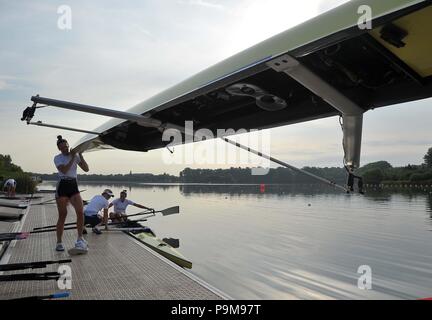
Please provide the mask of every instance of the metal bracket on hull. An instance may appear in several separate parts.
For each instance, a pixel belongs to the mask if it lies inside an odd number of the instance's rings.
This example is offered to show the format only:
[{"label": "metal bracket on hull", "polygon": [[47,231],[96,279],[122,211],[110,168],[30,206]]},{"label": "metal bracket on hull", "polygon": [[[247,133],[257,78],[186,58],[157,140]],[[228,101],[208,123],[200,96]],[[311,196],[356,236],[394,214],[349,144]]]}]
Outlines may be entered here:
[{"label": "metal bracket on hull", "polygon": [[344,160],[345,161],[344,165],[352,171],[360,166],[361,146],[362,130],[363,118],[363,114],[357,115],[346,115],[342,114],[343,124],[342,122],[343,138]]},{"label": "metal bracket on hull", "polygon": [[287,54],[275,59],[267,63],[269,67],[278,72],[284,72],[313,93],[321,98],[340,112],[343,118],[343,145],[345,153],[345,165],[351,173],[360,166],[361,144],[363,116],[364,110],[310,70],[299,61]]}]

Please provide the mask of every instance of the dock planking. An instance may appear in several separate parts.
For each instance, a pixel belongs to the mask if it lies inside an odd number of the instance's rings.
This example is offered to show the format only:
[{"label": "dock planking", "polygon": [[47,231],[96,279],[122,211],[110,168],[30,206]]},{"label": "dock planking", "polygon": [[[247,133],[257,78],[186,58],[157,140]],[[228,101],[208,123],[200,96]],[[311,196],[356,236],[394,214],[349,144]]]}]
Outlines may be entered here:
[{"label": "dock planking", "polygon": [[[125,233],[121,232],[108,232],[98,236],[89,231],[85,237],[89,245],[89,254],[70,257],[67,252],[58,252],[54,250],[56,242],[55,232],[32,234],[27,240],[13,241],[8,247],[0,263],[19,263],[35,261],[56,260],[71,258],[73,263],[68,264],[71,268],[71,290],[60,290],[56,281],[26,281],[4,282],[0,285],[0,299],[10,299],[31,296],[42,296],[64,291],[70,291],[69,299],[86,300],[106,300],[110,299],[131,300],[153,299],[170,300],[210,300],[228,299],[226,295],[147,248],[142,244]],[[31,205],[21,222],[21,230],[30,232],[33,228],[56,223],[57,217],[56,205],[51,205]],[[76,237],[76,230],[65,230],[63,239],[66,249],[73,247]],[[57,272],[59,265],[49,265],[43,269],[15,271],[2,273],[7,274],[34,272]],[[66,222],[71,222],[75,220],[75,214],[71,208]],[[36,204],[41,200],[32,202]]]}]

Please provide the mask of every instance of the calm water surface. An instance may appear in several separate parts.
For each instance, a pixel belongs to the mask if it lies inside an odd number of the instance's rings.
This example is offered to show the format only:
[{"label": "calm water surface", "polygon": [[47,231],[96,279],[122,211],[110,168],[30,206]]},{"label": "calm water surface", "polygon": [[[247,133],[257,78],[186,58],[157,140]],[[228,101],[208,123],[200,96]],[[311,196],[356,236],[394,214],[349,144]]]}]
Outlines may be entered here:
[{"label": "calm water surface", "polygon": [[[89,184],[81,183],[79,188],[88,190],[82,194],[84,199],[89,199],[109,186],[117,195],[122,189],[129,189],[129,199],[159,209],[179,205],[181,210],[179,215],[153,217],[146,222],[160,238],[169,237],[180,239],[180,251],[193,262],[193,273],[236,299],[414,299],[432,296],[432,188],[424,191],[370,190],[365,196],[344,194],[326,187],[316,186],[267,186],[264,193],[260,193],[260,186],[230,185],[153,185]],[[360,290],[357,285],[359,277],[358,268],[363,265],[370,266],[372,273],[372,290]],[[46,183],[40,188],[53,188],[54,184]],[[139,212],[138,208],[130,208],[128,213]]]}]

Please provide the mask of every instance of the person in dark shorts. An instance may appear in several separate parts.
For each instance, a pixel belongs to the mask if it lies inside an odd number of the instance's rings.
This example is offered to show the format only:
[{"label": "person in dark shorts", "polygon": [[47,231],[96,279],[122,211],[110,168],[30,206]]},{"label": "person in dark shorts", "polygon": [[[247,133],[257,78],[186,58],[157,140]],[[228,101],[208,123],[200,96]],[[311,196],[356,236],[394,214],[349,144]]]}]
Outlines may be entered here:
[{"label": "person in dark shorts", "polygon": [[[108,230],[108,212],[109,204],[108,200],[113,197],[114,197],[113,192],[109,189],[105,189],[101,195],[97,195],[92,198],[84,210],[85,220],[85,225],[91,225],[93,232],[97,234],[102,234],[98,227],[105,223],[105,229]],[[99,215],[103,212],[102,216]]]},{"label": "person in dark shorts", "polygon": [[77,179],[77,167],[79,166],[83,171],[88,172],[89,168],[81,153],[77,155],[74,150],[69,150],[69,145],[67,141],[60,136],[57,136],[57,147],[62,152],[54,157],[54,161],[55,165],[58,170],[58,174],[59,180],[56,189],[56,198],[58,211],[59,215],[57,225],[57,244],[55,249],[58,251],[64,251],[65,249],[62,241],[62,237],[64,229],[64,225],[67,214],[67,207],[68,203],[71,203],[75,210],[77,218],[77,240],[74,248],[68,252],[72,254],[77,254],[86,253],[88,249],[87,243],[82,237],[84,224],[83,202],[78,188]]}]

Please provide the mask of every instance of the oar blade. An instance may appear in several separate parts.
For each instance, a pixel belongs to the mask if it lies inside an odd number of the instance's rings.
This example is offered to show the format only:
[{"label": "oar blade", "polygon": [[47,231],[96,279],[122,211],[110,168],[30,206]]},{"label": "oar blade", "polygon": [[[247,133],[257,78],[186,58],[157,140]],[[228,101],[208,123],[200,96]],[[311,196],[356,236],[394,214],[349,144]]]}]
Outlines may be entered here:
[{"label": "oar blade", "polygon": [[175,214],[181,213],[180,212],[179,206],[173,206],[175,207],[171,207],[160,211],[161,212],[163,216]]},{"label": "oar blade", "polygon": [[180,240],[175,238],[163,238],[162,241],[163,241],[169,245],[174,248],[179,248],[180,246]]},{"label": "oar blade", "polygon": [[17,240],[22,240],[27,239],[30,235],[30,233],[28,232],[24,232],[18,235],[17,236]]},{"label": "oar blade", "polygon": [[30,234],[31,233],[25,232],[21,233],[4,233],[0,234],[0,241],[4,241],[19,240],[23,240],[28,238]]}]

